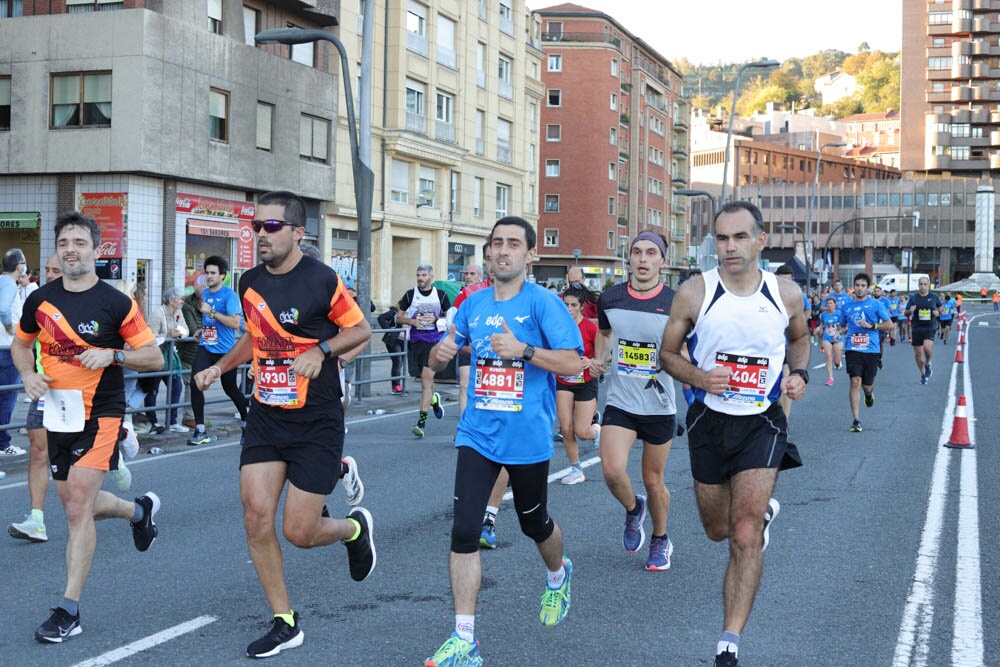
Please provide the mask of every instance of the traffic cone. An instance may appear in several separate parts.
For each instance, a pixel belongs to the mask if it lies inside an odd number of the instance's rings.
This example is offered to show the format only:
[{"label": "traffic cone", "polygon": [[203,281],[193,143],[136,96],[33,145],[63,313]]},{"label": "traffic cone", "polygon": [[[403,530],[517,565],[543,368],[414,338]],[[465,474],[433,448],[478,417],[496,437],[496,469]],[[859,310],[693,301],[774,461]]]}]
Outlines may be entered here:
[{"label": "traffic cone", "polygon": [[958,343],[959,345],[964,346],[966,343],[965,331],[963,329],[960,334],[960,339]]},{"label": "traffic cone", "polygon": [[948,442],[945,446],[951,448],[970,449],[974,447],[970,440],[968,429],[968,422],[966,414],[966,400],[964,395],[960,395],[956,406],[952,432]]},{"label": "traffic cone", "polygon": [[956,353],[954,363],[964,363],[963,349],[962,345],[956,345]]}]

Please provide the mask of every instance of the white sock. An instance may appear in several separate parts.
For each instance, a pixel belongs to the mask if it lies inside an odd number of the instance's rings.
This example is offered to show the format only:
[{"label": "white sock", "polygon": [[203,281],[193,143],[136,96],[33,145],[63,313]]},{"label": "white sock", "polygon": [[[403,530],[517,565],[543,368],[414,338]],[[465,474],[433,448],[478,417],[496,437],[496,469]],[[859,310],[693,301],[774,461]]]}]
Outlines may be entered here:
[{"label": "white sock", "polygon": [[474,635],[475,615],[461,615],[455,614],[455,632],[463,639],[470,642],[474,642]]},{"label": "white sock", "polygon": [[486,516],[490,521],[495,522],[496,517],[498,512],[498,507],[491,506],[487,506],[486,511]]},{"label": "white sock", "polygon": [[565,579],[565,566],[561,566],[557,571],[547,571],[547,586],[551,589],[555,589],[560,588]]}]

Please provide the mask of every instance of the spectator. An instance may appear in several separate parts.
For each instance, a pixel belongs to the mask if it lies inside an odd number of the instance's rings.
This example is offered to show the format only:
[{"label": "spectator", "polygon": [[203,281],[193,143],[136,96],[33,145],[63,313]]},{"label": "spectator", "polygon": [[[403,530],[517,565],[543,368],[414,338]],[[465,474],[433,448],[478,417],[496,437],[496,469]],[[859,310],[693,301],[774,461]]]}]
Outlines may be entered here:
[{"label": "spectator", "polygon": [[[14,365],[10,350],[15,328],[20,319],[23,303],[18,292],[18,281],[27,274],[28,268],[22,251],[16,247],[4,252],[2,260],[2,275],[0,275],[0,322],[3,326],[0,332],[0,345],[5,349],[0,349],[0,385],[15,385],[21,383],[21,377]],[[18,390],[0,391],[0,425],[6,425],[10,423],[17,397]],[[9,430],[0,430],[0,455],[14,456],[24,454],[25,450],[12,444]]]}]

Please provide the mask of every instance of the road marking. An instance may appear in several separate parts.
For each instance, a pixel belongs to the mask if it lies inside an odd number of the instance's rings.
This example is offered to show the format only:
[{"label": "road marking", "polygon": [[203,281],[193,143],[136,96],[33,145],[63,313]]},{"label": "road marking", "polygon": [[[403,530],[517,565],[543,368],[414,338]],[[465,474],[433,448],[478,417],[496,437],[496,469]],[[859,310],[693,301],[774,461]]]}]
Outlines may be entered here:
[{"label": "road marking", "polygon": [[111,664],[130,657],[146,650],[217,621],[217,616],[202,616],[172,627],[96,657],[76,664],[72,667],[98,667]]},{"label": "road marking", "polygon": [[[571,467],[567,467],[558,471],[550,473],[548,477],[548,483],[552,483],[557,480],[561,480],[565,476],[571,471]],[[601,458],[598,456],[580,461],[581,468],[586,468],[601,462]],[[511,500],[513,496],[512,491],[507,491],[503,497],[503,501]]]}]

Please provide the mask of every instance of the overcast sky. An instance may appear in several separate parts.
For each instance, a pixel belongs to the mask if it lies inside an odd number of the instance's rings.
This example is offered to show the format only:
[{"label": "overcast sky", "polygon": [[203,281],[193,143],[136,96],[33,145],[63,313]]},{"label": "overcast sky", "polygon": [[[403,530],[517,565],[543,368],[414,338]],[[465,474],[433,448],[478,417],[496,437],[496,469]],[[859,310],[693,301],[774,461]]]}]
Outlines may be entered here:
[{"label": "overcast sky", "polygon": [[[834,3],[818,3],[812,0],[648,0],[578,0],[576,4],[608,14],[671,61],[684,57],[696,64],[743,62],[763,57],[782,60],[789,57],[803,57],[828,49],[836,49],[855,54],[860,43],[867,42],[873,50],[899,51],[901,39],[901,0],[840,0]],[[527,0],[531,10],[560,4],[558,0]]]}]

